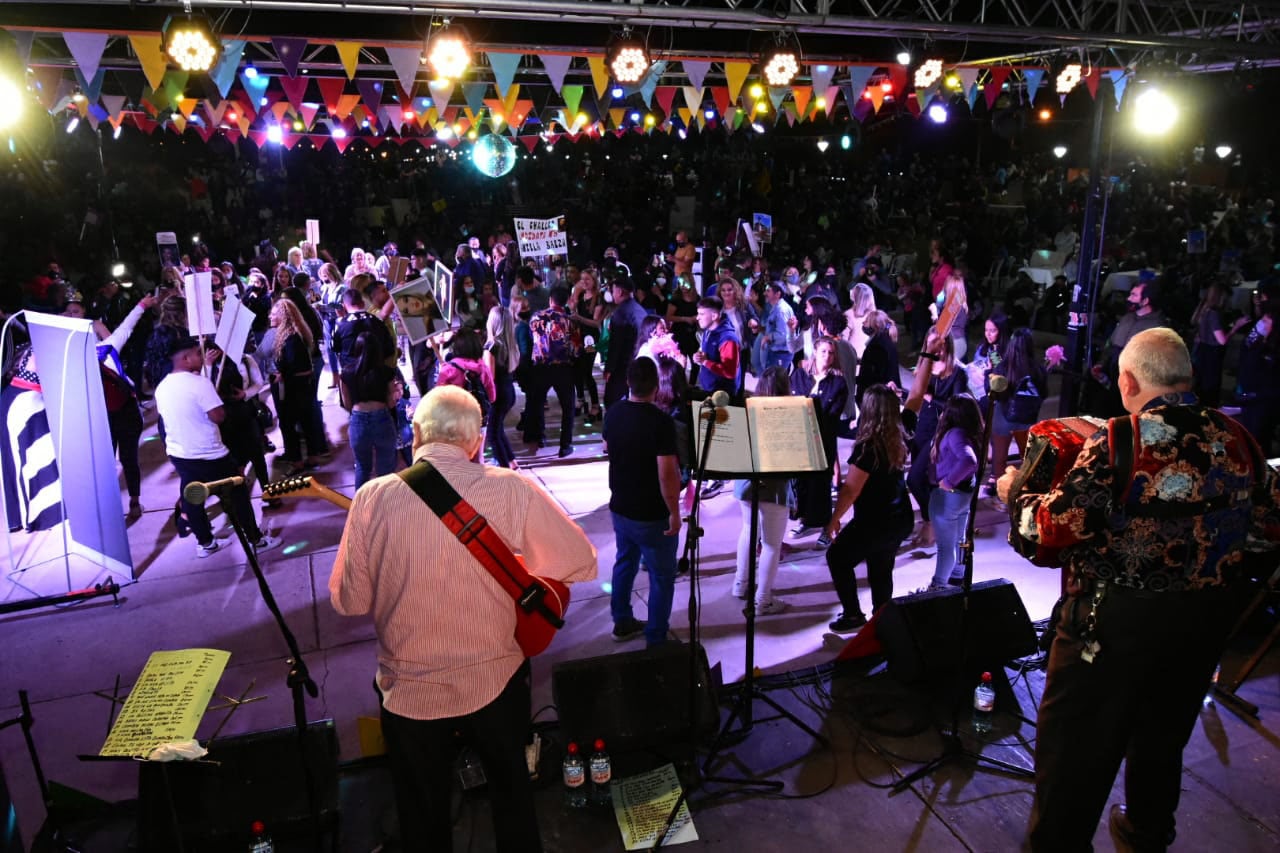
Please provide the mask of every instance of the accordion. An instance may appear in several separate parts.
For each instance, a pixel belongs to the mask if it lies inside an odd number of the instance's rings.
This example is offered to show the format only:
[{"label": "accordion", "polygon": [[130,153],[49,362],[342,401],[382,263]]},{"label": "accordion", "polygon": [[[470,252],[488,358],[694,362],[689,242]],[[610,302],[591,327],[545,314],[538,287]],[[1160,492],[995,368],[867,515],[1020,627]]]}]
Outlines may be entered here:
[{"label": "accordion", "polygon": [[1036,565],[1054,567],[1061,566],[1057,550],[1046,548],[1021,536],[1019,529],[1019,511],[1017,507],[1017,496],[1024,493],[1041,495],[1052,491],[1065,477],[1067,472],[1072,468],[1086,441],[1106,425],[1106,421],[1088,417],[1071,417],[1042,421],[1032,426],[1029,432],[1021,466],[1010,489],[1008,502],[1010,517],[1009,542],[1016,552]]}]

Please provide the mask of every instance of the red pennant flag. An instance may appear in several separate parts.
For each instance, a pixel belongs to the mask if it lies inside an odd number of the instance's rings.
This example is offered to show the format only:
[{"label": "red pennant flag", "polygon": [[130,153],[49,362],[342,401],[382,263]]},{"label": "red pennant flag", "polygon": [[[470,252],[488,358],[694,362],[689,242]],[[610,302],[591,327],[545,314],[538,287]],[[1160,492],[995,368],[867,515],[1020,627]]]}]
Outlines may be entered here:
[{"label": "red pennant flag", "polygon": [[1087,74],[1083,79],[1092,98],[1096,100],[1098,88],[1101,77],[1101,70],[1096,66],[1090,66]]},{"label": "red pennant flag", "polygon": [[672,104],[675,96],[678,90],[677,86],[658,86],[655,90],[655,96],[665,116],[670,117],[672,114]]},{"label": "red pennant flag", "polygon": [[260,149],[264,147],[267,141],[267,135],[265,131],[259,130],[251,130],[247,135],[250,140]]},{"label": "red pennant flag", "polygon": [[292,78],[286,77],[279,78],[279,82],[289,103],[299,110],[304,101],[310,78],[306,76]]},{"label": "red pennant flag", "polygon": [[622,138],[625,134],[627,132],[625,128],[619,128],[612,131],[616,138]]},{"label": "red pennant flag", "polygon": [[288,133],[283,135],[282,139],[282,143],[286,148],[290,150],[303,138],[303,134]]},{"label": "red pennant flag", "polygon": [[455,148],[459,145],[460,141],[457,136],[453,136],[444,142],[451,148]]},{"label": "red pennant flag", "polygon": [[145,134],[150,135],[157,127],[158,123],[142,114],[135,112],[131,116],[135,126]]},{"label": "red pennant flag", "polygon": [[990,69],[990,76],[984,87],[983,91],[988,108],[992,109],[1002,90],[1003,85],[1011,72],[1011,68],[1007,66],[997,66]]},{"label": "red pennant flag", "polygon": [[316,82],[321,94],[321,98],[330,115],[337,115],[339,100],[343,95],[346,79],[340,78],[316,78]]},{"label": "red pennant flag", "polygon": [[201,137],[204,142],[208,142],[214,131],[214,127],[202,124],[189,126]]},{"label": "red pennant flag", "polygon": [[370,136],[366,137],[362,137],[363,140],[371,149],[376,148],[383,143],[386,137],[382,136]]},{"label": "red pennant flag", "polygon": [[536,135],[518,136],[519,141],[524,144],[528,152],[532,154],[535,150],[540,141],[540,137]]},{"label": "red pennant flag", "polygon": [[353,140],[353,136],[346,136],[348,137],[339,138],[333,137],[331,142],[336,146],[340,153],[344,153]]},{"label": "red pennant flag", "polygon": [[238,129],[230,128],[224,132],[227,140],[234,144],[240,139],[240,133]]},{"label": "red pennant flag", "polygon": [[726,87],[711,87],[711,93],[719,115],[726,119],[731,101],[728,88]]}]

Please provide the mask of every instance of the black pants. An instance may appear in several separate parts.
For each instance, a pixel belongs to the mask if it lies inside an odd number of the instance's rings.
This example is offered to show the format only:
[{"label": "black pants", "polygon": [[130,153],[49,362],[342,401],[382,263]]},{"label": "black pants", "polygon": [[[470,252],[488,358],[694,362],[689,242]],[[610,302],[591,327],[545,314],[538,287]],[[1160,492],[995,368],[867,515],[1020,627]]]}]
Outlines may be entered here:
[{"label": "black pants", "polygon": [[1110,587],[1098,608],[1096,639],[1101,648],[1092,664],[1081,659],[1082,642],[1077,633],[1090,609],[1091,595],[1066,598],[1052,648],[1037,725],[1036,790],[1030,826],[1030,844],[1033,851],[1088,851],[1122,759],[1126,761],[1125,796],[1139,851],[1164,850],[1175,825],[1174,815],[1179,801],[1183,751],[1198,718],[1204,696],[1243,600],[1243,595],[1220,589],[1174,593],[1145,593]]},{"label": "black pants", "polygon": [[595,360],[595,352],[582,354],[574,363],[574,369],[576,377],[576,389],[579,399],[585,404],[589,398],[592,406],[598,408],[600,403],[600,397],[593,373],[593,367]]},{"label": "black pants", "polygon": [[534,364],[531,373],[531,385],[526,401],[524,439],[528,443],[545,441],[545,413],[543,407],[549,391],[554,389],[561,412],[561,426],[558,444],[562,450],[572,447],[575,400],[573,364],[541,365]]},{"label": "black pants", "polygon": [[434,351],[426,341],[410,345],[410,362],[413,374],[414,383],[418,390],[419,397],[424,396],[434,385],[437,359]]},{"label": "black pants", "polygon": [[893,598],[892,572],[897,549],[902,538],[887,533],[887,524],[861,523],[856,520],[842,529],[826,553],[826,561],[837,594],[845,614],[851,616],[861,611],[858,598],[858,586],[855,574],[856,565],[865,561],[867,565],[868,581],[871,588],[873,612]]},{"label": "black pants", "polygon": [[604,393],[604,401],[606,408],[628,397],[629,389],[626,374],[630,361],[621,364],[617,370],[610,374],[605,384]]},{"label": "black pants", "polygon": [[460,733],[478,754],[486,776],[497,850],[501,853],[534,853],[542,849],[524,750],[530,715],[530,668],[527,660],[513,676],[500,695],[485,707],[465,716],[430,720],[412,720],[382,709],[381,717],[399,817],[402,845],[406,853],[449,853],[452,849],[451,798],[455,732]]},{"label": "black pants", "polygon": [[114,451],[118,454],[125,478],[127,489],[131,499],[139,499],[141,476],[139,461],[139,445],[143,427],[143,421],[137,403],[130,398],[119,411],[108,413],[108,422]]},{"label": "black pants", "polygon": [[486,429],[487,442],[496,464],[502,467],[509,467],[514,458],[514,450],[507,435],[505,421],[515,402],[515,388],[514,381],[510,373],[504,370],[495,379],[496,397],[489,414]]},{"label": "black pants", "polygon": [[825,527],[831,519],[832,508],[831,485],[833,481],[833,470],[829,468],[821,472],[806,474],[795,479],[796,499],[800,522],[809,527]]},{"label": "black pants", "polygon": [[926,522],[930,521],[929,505],[931,496],[936,485],[930,482],[929,471],[929,458],[932,436],[929,436],[929,442],[922,445],[913,444],[911,464],[907,476],[907,484],[910,492],[918,505],[922,521]]},{"label": "black pants", "polygon": [[[208,482],[241,474],[232,456],[228,454],[216,460],[188,459],[169,457],[180,478],[180,490],[193,481]],[[223,505],[224,511],[233,510],[237,518],[244,527],[249,540],[253,544],[262,538],[262,534],[256,522],[247,488],[242,485],[229,490],[231,506]],[[204,506],[189,503],[182,497],[181,505],[199,544],[208,545],[215,539]],[[227,498],[219,497],[220,504]]]}]

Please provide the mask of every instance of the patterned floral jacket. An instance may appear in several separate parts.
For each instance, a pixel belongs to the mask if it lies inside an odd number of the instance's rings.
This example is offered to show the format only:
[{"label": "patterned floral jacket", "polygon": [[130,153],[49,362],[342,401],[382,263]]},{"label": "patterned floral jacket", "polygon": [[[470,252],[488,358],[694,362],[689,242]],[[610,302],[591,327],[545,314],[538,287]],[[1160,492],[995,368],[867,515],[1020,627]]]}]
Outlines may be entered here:
[{"label": "patterned floral jacket", "polygon": [[1105,428],[1088,440],[1060,486],[1046,494],[1023,494],[1017,498],[1016,517],[1022,537],[1062,551],[1063,565],[1070,570],[1074,591],[1093,578],[1121,586],[1152,591],[1195,589],[1231,583],[1239,575],[1245,560],[1280,543],[1280,478],[1266,466],[1253,440],[1239,424],[1217,410],[1200,406],[1191,394],[1174,394],[1152,400],[1138,416],[1132,475],[1122,484]]}]

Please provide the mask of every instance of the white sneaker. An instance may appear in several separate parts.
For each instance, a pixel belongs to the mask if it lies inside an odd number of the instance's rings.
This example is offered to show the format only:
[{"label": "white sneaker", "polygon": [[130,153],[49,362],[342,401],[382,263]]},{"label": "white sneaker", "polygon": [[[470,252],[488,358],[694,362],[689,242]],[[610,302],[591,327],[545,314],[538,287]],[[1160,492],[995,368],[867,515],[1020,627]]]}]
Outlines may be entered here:
[{"label": "white sneaker", "polygon": [[759,616],[778,614],[787,611],[790,605],[785,601],[776,598],[756,606],[756,612]]},{"label": "white sneaker", "polygon": [[280,538],[271,536],[264,533],[261,538],[254,545],[255,553],[261,553],[271,549],[280,544]]},{"label": "white sneaker", "polygon": [[740,584],[735,582],[733,585],[731,590],[733,597],[740,599],[745,599],[747,594],[746,588],[746,584]]},{"label": "white sneaker", "polygon": [[216,537],[209,545],[201,545],[197,542],[196,555],[196,559],[204,559],[219,551],[222,543]]}]

